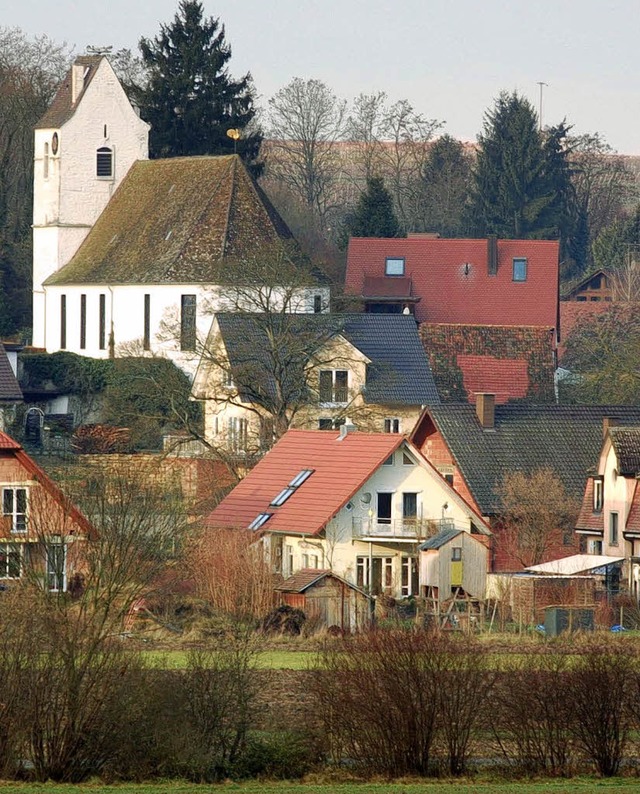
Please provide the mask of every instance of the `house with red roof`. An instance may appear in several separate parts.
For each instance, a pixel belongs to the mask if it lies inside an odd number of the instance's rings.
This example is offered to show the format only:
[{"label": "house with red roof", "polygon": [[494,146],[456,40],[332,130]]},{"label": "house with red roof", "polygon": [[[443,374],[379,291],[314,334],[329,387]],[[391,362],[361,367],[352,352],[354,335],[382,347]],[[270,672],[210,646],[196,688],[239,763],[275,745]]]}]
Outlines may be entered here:
[{"label": "house with red roof", "polygon": [[624,561],[620,568],[623,583],[636,598],[640,599],[640,492],[638,483],[640,475],[640,425],[624,426],[612,417],[607,422],[595,474],[587,479],[581,509],[576,525],[576,533],[582,538],[584,550],[593,555],[602,555]]},{"label": "house with red roof", "polygon": [[559,245],[557,241],[478,239],[443,239],[433,235],[411,234],[405,239],[353,238],[349,242],[345,290],[362,301],[366,313],[412,313],[420,325],[420,332],[442,400],[475,400],[475,393],[496,393],[499,402],[525,398],[537,401],[554,401],[555,350],[559,333],[558,310]]},{"label": "house with red roof", "polygon": [[350,238],[348,249],[345,289],[347,293],[362,298],[366,311],[400,313],[407,307],[420,323],[456,323],[470,325],[530,326],[557,328],[558,302],[559,242],[544,240],[451,239],[415,234],[404,238]]},{"label": "house with red roof", "polygon": [[360,433],[347,424],[338,431],[289,430],[206,519],[205,527],[250,531],[262,543],[274,573],[285,578],[307,569],[330,570],[366,592],[401,598],[419,593],[418,544],[445,528],[464,531],[487,543],[490,533],[488,525],[404,436],[393,433]]},{"label": "house with red roof", "polygon": [[64,591],[75,574],[82,571],[82,550],[85,540],[92,537],[95,531],[83,514],[67,499],[59,488],[44,471],[24,450],[21,445],[0,431],[0,482],[2,513],[0,524],[0,581],[7,583],[11,580],[19,580],[28,575],[34,575],[52,591]]}]

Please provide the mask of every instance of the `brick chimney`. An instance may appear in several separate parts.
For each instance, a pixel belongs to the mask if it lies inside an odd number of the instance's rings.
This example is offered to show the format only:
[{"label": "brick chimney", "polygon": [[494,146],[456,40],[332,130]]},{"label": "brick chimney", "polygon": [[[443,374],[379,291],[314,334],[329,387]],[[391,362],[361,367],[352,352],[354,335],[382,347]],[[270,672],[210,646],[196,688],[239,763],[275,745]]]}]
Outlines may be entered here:
[{"label": "brick chimney", "polygon": [[482,429],[495,429],[495,394],[487,393],[476,393],[476,413]]},{"label": "brick chimney", "polygon": [[603,438],[605,438],[609,429],[618,425],[620,421],[614,417],[604,416],[603,419]]},{"label": "brick chimney", "polygon": [[498,267],[498,254],[497,235],[490,235],[487,239],[487,253],[488,275],[496,275]]}]

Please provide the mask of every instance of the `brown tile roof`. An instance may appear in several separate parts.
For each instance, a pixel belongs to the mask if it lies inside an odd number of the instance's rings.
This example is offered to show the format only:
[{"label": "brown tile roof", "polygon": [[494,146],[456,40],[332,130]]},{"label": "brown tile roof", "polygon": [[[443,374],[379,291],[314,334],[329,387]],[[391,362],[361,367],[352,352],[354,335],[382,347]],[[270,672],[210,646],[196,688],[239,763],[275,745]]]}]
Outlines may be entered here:
[{"label": "brown tile roof", "polygon": [[136,162],[132,167],[72,260],[46,281],[47,285],[82,284],[105,284],[226,283],[224,261],[239,261],[291,237],[291,232],[250,176],[238,155],[212,157],[190,157]]},{"label": "brown tile roof", "polygon": [[629,476],[633,477],[640,473],[640,427],[613,427],[609,429],[609,434],[616,456],[618,464],[618,473],[622,476]]},{"label": "brown tile roof", "polygon": [[634,491],[627,519],[625,530],[629,532],[640,532],[640,489],[636,480],[634,483]]},{"label": "brown tile roof", "polygon": [[400,278],[396,277],[392,278],[366,276],[364,280],[363,296],[383,298],[410,297],[412,293],[412,284],[410,278]]},{"label": "brown tile roof", "polygon": [[604,516],[602,510],[595,512],[593,508],[594,477],[589,477],[586,485],[580,512],[576,524],[576,529],[596,531],[602,533],[604,532]]},{"label": "brown tile roof", "polygon": [[477,393],[488,393],[495,394],[495,404],[503,404],[512,399],[525,398],[529,393],[528,361],[524,359],[499,359],[490,355],[467,355],[459,353],[457,357],[457,363],[462,373],[464,386],[470,403],[475,403]]},{"label": "brown tile roof", "polygon": [[365,592],[328,569],[302,569],[291,576],[274,589],[281,592],[302,593],[317,582],[325,578],[329,577],[338,581],[346,585],[351,589],[366,595]]},{"label": "brown tile roof", "polygon": [[53,100],[48,109],[35,126],[36,129],[42,129],[59,128],[73,115],[83,95],[94,76],[101,61],[105,56],[80,56],[75,59],[75,64],[84,66],[87,70],[84,78],[83,87],[74,104],[72,100],[72,66],[68,71],[61,83]]}]

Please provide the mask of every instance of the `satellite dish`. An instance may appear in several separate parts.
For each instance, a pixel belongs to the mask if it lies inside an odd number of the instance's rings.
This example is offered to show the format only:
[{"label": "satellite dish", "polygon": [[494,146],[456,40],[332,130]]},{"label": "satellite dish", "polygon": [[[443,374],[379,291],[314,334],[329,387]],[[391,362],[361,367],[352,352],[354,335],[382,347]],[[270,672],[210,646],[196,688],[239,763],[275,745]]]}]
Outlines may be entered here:
[{"label": "satellite dish", "polygon": [[363,504],[369,504],[371,503],[372,495],[370,492],[366,492],[361,495],[360,499]]}]

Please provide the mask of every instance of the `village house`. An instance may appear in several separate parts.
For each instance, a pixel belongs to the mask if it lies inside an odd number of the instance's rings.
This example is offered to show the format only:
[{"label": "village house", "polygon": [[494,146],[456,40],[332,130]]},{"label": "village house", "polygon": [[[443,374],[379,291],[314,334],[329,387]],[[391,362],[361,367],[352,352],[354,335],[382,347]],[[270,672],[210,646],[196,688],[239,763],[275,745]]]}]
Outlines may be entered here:
[{"label": "village house", "polygon": [[[206,337],[214,310],[235,309],[233,288],[245,262],[276,255],[293,242],[291,232],[236,155],[148,160],[148,125],[138,118],[105,56],[77,58],[35,133],[34,220],[34,346],[52,352],[63,350],[97,358],[119,355],[167,355],[192,375],[198,363],[198,339]],[[320,312],[328,310],[328,290],[310,281],[308,290],[301,284],[294,311]],[[231,276],[227,271],[231,263],[237,267]]]},{"label": "village house", "polygon": [[221,313],[216,315],[193,387],[194,398],[205,401],[205,438],[216,447],[239,453],[257,452],[271,446],[274,435],[281,435],[282,424],[308,429],[330,430],[348,422],[363,430],[392,433],[410,433],[425,404],[437,404],[439,399],[427,359],[418,337],[415,319],[400,315],[345,314],[317,315],[281,314],[272,315]]},{"label": "village house", "polygon": [[[522,472],[529,475],[542,469],[550,469],[563,485],[568,498],[581,501],[588,473],[598,456],[601,447],[603,420],[614,415],[621,424],[640,424],[640,408],[621,406],[593,406],[547,405],[516,403],[496,405],[494,394],[478,394],[474,405],[446,403],[426,408],[411,436],[411,440],[472,508],[490,523],[493,532],[491,570],[518,570],[523,566],[511,554],[507,544],[501,543],[500,527],[503,510],[500,491],[505,476],[513,472]],[[580,549],[574,533],[559,531],[547,540],[543,562],[571,555]]]},{"label": "village house", "polygon": [[205,520],[205,527],[249,530],[262,545],[274,574],[286,578],[306,569],[329,570],[366,592],[400,598],[419,594],[418,544],[444,528],[462,530],[488,543],[490,532],[487,524],[419,452],[414,445],[400,434],[386,433],[366,434],[345,425],[337,432],[289,430]]},{"label": "village house", "polygon": [[604,436],[597,460],[596,473],[588,477],[580,512],[576,525],[576,532],[582,540],[583,550],[589,554],[625,561],[622,570],[622,584],[640,601],[640,490],[637,485],[640,474],[640,424],[620,427],[618,415],[612,413],[604,425]]},{"label": "village house", "polygon": [[0,537],[0,580],[7,582],[20,579],[28,574],[38,577],[50,591],[65,591],[74,575],[82,572],[82,545],[95,531],[85,517],[71,504],[52,480],[24,450],[19,443],[0,431],[0,488],[2,492],[2,521]]}]

